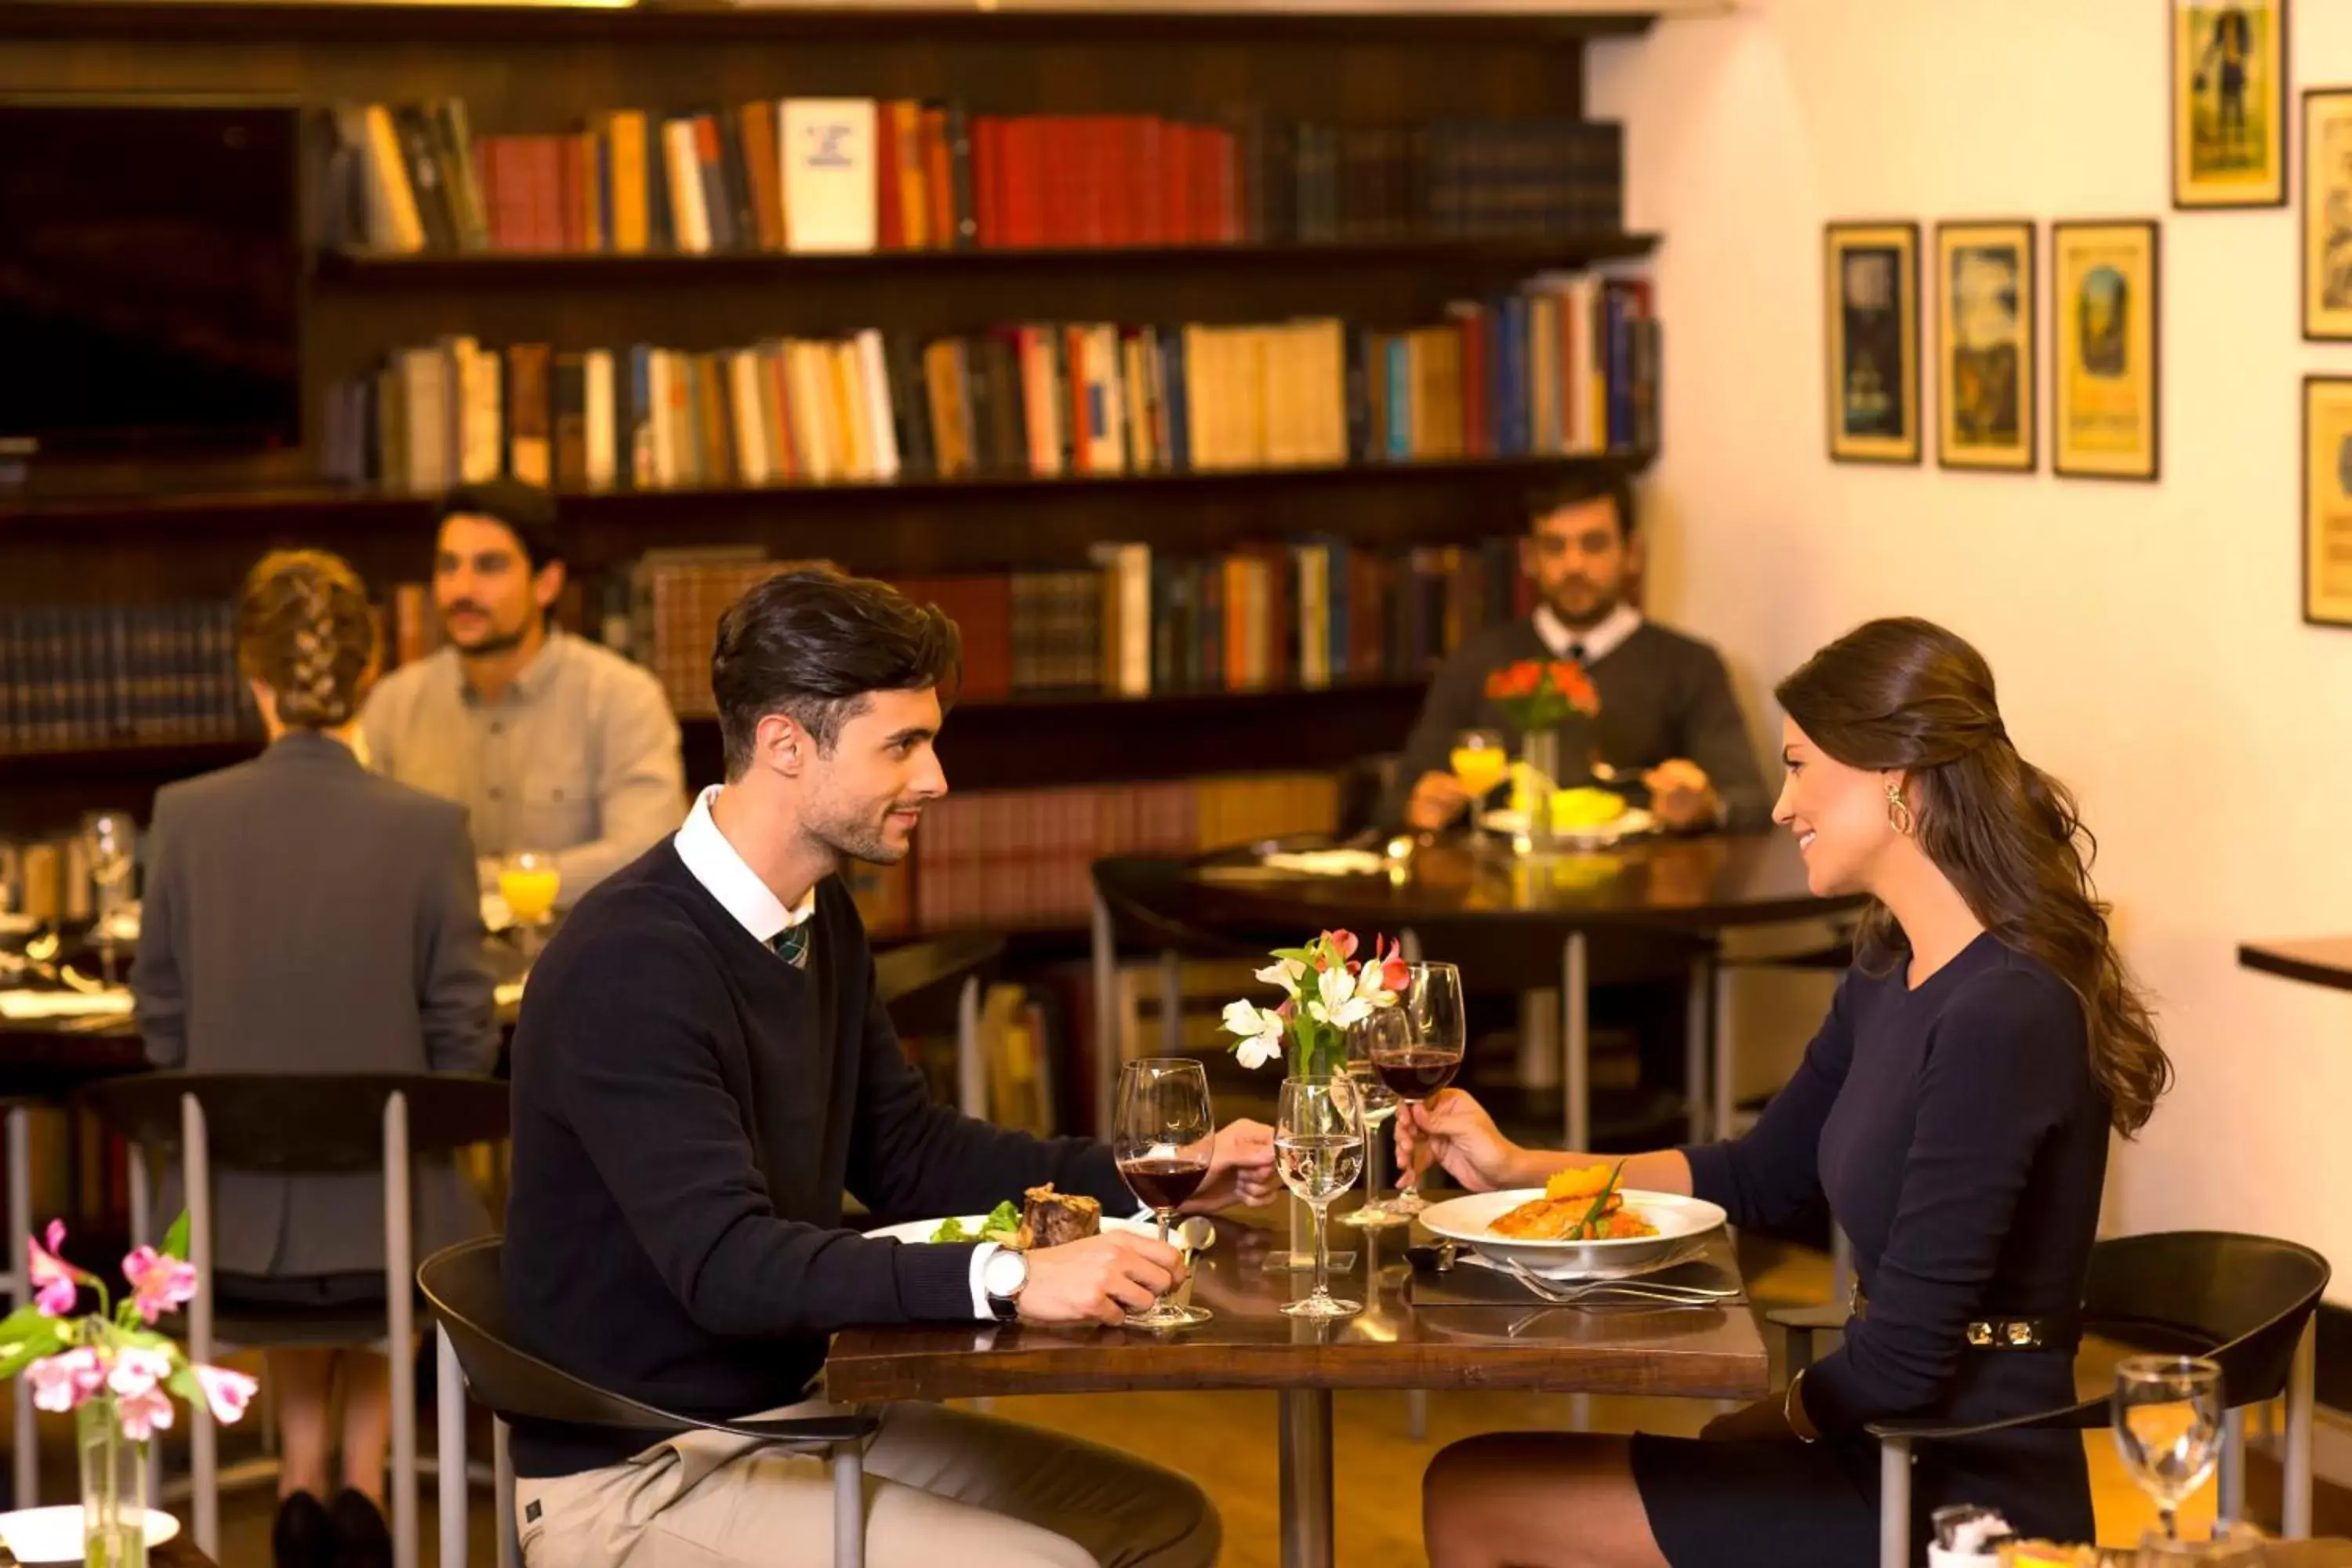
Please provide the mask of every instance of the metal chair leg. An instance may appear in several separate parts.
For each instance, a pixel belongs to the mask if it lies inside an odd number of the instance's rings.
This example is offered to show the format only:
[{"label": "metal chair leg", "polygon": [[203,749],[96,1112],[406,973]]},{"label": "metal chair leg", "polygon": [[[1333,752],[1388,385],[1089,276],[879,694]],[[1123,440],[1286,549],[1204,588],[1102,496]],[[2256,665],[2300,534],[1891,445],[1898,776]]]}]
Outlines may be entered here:
[{"label": "metal chair leg", "polygon": [[[190,1329],[189,1357],[201,1364],[214,1361],[214,1330],[212,1249],[213,1213],[207,1129],[201,1104],[193,1094],[184,1094],[181,1098],[184,1185],[190,1220],[190,1262],[196,1272],[197,1290],[187,1308]],[[199,1549],[215,1561],[219,1559],[219,1504],[217,1431],[207,1406],[199,1400],[189,1410],[194,1536]]]},{"label": "metal chair leg", "polygon": [[979,1031],[980,984],[977,975],[967,978],[959,994],[957,1049],[959,1109],[967,1116],[986,1121],[990,1116],[988,1065],[982,1055]]},{"label": "metal chair leg", "polygon": [[1880,1568],[1909,1568],[1911,1531],[1911,1447],[1906,1437],[1881,1439]]},{"label": "metal chair leg", "polygon": [[2315,1363],[2315,1321],[2306,1321],[2292,1359],[2286,1394],[2286,1428],[2283,1479],[2282,1521],[2284,1537],[2298,1540],[2311,1534],[2313,1510],[2314,1436]]},{"label": "metal chair leg", "polygon": [[404,1095],[395,1091],[387,1097],[383,1113],[385,1194],[384,1205],[387,1268],[387,1369],[390,1379],[392,1457],[391,1501],[395,1568],[418,1568],[419,1552],[416,1400],[413,1362],[415,1272],[411,1227],[408,1106]]},{"label": "metal chair leg", "polygon": [[494,1419],[493,1429],[494,1503],[496,1517],[497,1568],[518,1568],[521,1562],[514,1474],[511,1461],[509,1428],[504,1419]]},{"label": "metal chair leg", "polygon": [[[8,1255],[14,1262],[7,1275],[13,1310],[29,1304],[33,1297],[25,1242],[33,1235],[30,1184],[30,1110],[16,1105],[5,1112],[5,1133],[7,1185]],[[30,1379],[20,1377],[14,1380],[13,1508],[26,1509],[38,1504],[38,1435]]]},{"label": "metal chair leg", "polygon": [[[1693,961],[1688,983],[1685,1065],[1685,1142],[1698,1144],[1709,1137],[1709,1098],[1706,1074],[1710,1057],[1710,1015],[1714,990],[1712,956],[1703,956]],[[1713,1136],[1724,1136],[1721,1129],[1715,1129]]]},{"label": "metal chair leg", "polygon": [[436,1441],[439,1568],[467,1568],[468,1538],[465,1387],[455,1349],[445,1329],[436,1326]]},{"label": "metal chair leg", "polygon": [[2242,1406],[2225,1411],[2221,1444],[2217,1461],[2217,1507],[2220,1519],[2229,1520],[2243,1519],[2246,1470],[2246,1413]]},{"label": "metal chair leg", "polygon": [[1737,1135],[1735,1091],[1736,1072],[1731,1019],[1731,995],[1732,969],[1720,962],[1714,966],[1711,1032],[1713,1050],[1709,1086],[1712,1093],[1711,1135],[1718,1141]]},{"label": "metal chair leg", "polygon": [[1428,1394],[1426,1390],[1414,1389],[1407,1391],[1407,1425],[1409,1440],[1417,1443],[1427,1440],[1428,1422]]},{"label": "metal chair leg", "polygon": [[834,1557],[835,1568],[863,1568],[866,1528],[863,1508],[862,1443],[851,1442],[839,1445],[832,1454],[831,1466],[835,1492],[835,1548]]}]

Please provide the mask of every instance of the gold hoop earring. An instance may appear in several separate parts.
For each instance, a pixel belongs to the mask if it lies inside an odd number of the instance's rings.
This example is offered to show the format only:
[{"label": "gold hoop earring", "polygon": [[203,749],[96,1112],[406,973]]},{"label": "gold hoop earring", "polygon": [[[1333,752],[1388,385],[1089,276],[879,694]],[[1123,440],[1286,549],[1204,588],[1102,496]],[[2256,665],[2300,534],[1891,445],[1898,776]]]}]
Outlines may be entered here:
[{"label": "gold hoop earring", "polygon": [[1916,824],[1913,811],[1903,799],[1900,783],[1890,780],[1886,786],[1889,825],[1898,835],[1907,837],[1912,836]]}]

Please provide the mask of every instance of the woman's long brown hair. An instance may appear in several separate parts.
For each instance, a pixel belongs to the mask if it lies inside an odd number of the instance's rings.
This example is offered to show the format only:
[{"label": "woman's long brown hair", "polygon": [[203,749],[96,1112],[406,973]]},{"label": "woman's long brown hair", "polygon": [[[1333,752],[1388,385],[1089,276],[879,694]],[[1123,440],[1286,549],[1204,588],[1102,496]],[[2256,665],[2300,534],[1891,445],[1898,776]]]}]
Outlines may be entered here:
[{"label": "woman's long brown hair", "polygon": [[[2097,848],[2067,787],[2022,759],[2002,726],[1990,666],[1966,640],[1924,619],[1902,618],[1871,621],[1823,648],[1778,686],[1780,703],[1810,741],[1835,761],[1855,769],[1902,773],[1916,840],[1962,896],[1980,923],[2001,942],[2046,964],[2072,988],[2084,1010],[2093,1073],[2109,1099],[2113,1124],[2128,1137],[2145,1124],[2171,1079],[2171,1066],[2157,1037],[2151,1012],[2112,943],[2107,906],[2095,894],[2090,870]],[[1872,905],[1856,947],[1866,964],[1907,952],[1908,943],[1885,906]]]}]

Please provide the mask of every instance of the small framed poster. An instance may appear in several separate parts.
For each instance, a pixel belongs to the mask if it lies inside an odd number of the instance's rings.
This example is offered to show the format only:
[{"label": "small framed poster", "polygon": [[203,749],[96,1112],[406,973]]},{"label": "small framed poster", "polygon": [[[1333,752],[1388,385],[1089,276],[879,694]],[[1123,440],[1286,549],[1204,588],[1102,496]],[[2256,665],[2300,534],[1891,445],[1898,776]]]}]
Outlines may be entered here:
[{"label": "small framed poster", "polygon": [[2028,219],[1940,222],[1935,232],[1937,405],[1939,418],[1937,460],[1944,468],[2028,472],[2038,465],[2037,352],[2035,226]]},{"label": "small framed poster", "polygon": [[1905,222],[1830,224],[1825,230],[1826,331],[1829,451],[1832,460],[1909,464],[1920,460],[1919,388],[1918,224]]},{"label": "small framed poster", "polygon": [[2306,89],[2302,100],[2304,131],[2300,225],[2302,238],[2302,332],[2306,340],[2352,341],[2352,87]]},{"label": "small framed poster", "polygon": [[2352,627],[2352,376],[2307,375],[2304,380],[2302,509],[2303,618],[2312,625]]},{"label": "small framed poster", "polygon": [[2059,222],[2052,225],[2053,376],[2053,471],[2069,477],[2151,480],[2158,477],[2160,452],[2158,226],[2152,220]]},{"label": "small framed poster", "polygon": [[2171,0],[2170,68],[2173,203],[2179,208],[2261,207],[2284,205],[2286,190],[2288,89],[2287,0]]}]

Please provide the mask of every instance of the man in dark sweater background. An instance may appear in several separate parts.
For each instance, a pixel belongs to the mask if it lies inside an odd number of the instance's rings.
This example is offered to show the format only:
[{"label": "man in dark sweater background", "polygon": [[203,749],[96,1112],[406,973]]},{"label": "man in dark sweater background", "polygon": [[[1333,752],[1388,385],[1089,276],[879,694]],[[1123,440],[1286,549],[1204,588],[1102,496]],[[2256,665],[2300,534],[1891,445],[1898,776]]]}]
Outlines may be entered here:
[{"label": "man in dark sweater background", "polygon": [[[982,1212],[1048,1180],[1120,1213],[1134,1209],[1105,1144],[1004,1131],[931,1103],[878,1002],[861,920],[835,873],[846,858],[887,864],[904,858],[923,807],[948,788],[933,745],[959,657],[954,624],[882,584],[795,571],[753,588],[721,620],[712,669],[729,782],[703,792],[682,829],[584,897],[536,964],[513,1046],[514,1168],[504,1257],[509,1313],[528,1348],[599,1385],[686,1413],[724,1417],[807,1407],[831,1331],[855,1324],[953,1321],[1116,1322],[1182,1279],[1181,1257],[1150,1238],[1117,1231],[1024,1255],[988,1245],[898,1245],[840,1227],[845,1189],[878,1213],[914,1217]],[[1125,1456],[1034,1428],[931,1405],[888,1405],[867,1454],[868,1561],[877,1568],[1044,1564],[1206,1568],[1219,1550],[1216,1514],[1191,1481]],[[597,1429],[531,1425],[514,1436],[525,1560],[535,1568],[820,1564],[830,1558],[830,1481],[819,1461],[703,1432],[654,1445]],[[1268,1201],[1276,1189],[1269,1129],[1238,1121],[1217,1133],[1210,1177],[1187,1210]]]},{"label": "man in dark sweater background", "polygon": [[[1470,728],[1499,730],[1515,745],[1519,738],[1484,691],[1489,672],[1521,660],[1573,660],[1585,667],[1600,700],[1596,718],[1572,716],[1561,728],[1564,784],[1580,782],[1586,753],[1594,752],[1617,773],[1640,776],[1650,793],[1649,809],[1671,830],[1758,829],[1769,825],[1772,799],[1721,658],[1711,646],[1646,619],[1627,599],[1627,587],[1643,565],[1631,484],[1614,472],[1574,479],[1539,490],[1530,499],[1528,531],[1521,542],[1522,567],[1537,586],[1540,602],[1531,615],[1491,628],[1471,638],[1439,668],[1381,808],[1380,825],[1432,833],[1459,822],[1473,802],[1449,764],[1456,735]],[[1646,1098],[1634,1107],[1609,1109],[1605,1119],[1623,1131],[1601,1135],[1610,1148],[1622,1137],[1645,1148],[1656,1123],[1677,1113],[1673,1096],[1685,1091],[1685,993],[1680,984],[1598,987],[1590,1000],[1595,1024],[1628,1029],[1636,1040]]]},{"label": "man in dark sweater background", "polygon": [[1771,806],[1750,737],[1719,655],[1708,645],[1645,619],[1627,600],[1625,590],[1643,564],[1630,483],[1620,474],[1573,479],[1538,492],[1529,501],[1529,530],[1521,545],[1522,568],[1536,582],[1540,602],[1530,616],[1497,626],[1471,638],[1439,668],[1381,808],[1382,824],[1433,832],[1456,821],[1471,800],[1447,762],[1456,735],[1466,729],[1496,729],[1518,740],[1484,689],[1489,672],[1520,660],[1573,660],[1585,666],[1601,700],[1598,718],[1564,725],[1562,757],[1579,760],[1589,746],[1620,773],[1640,773],[1652,793],[1652,809],[1669,828],[1764,827]]}]

